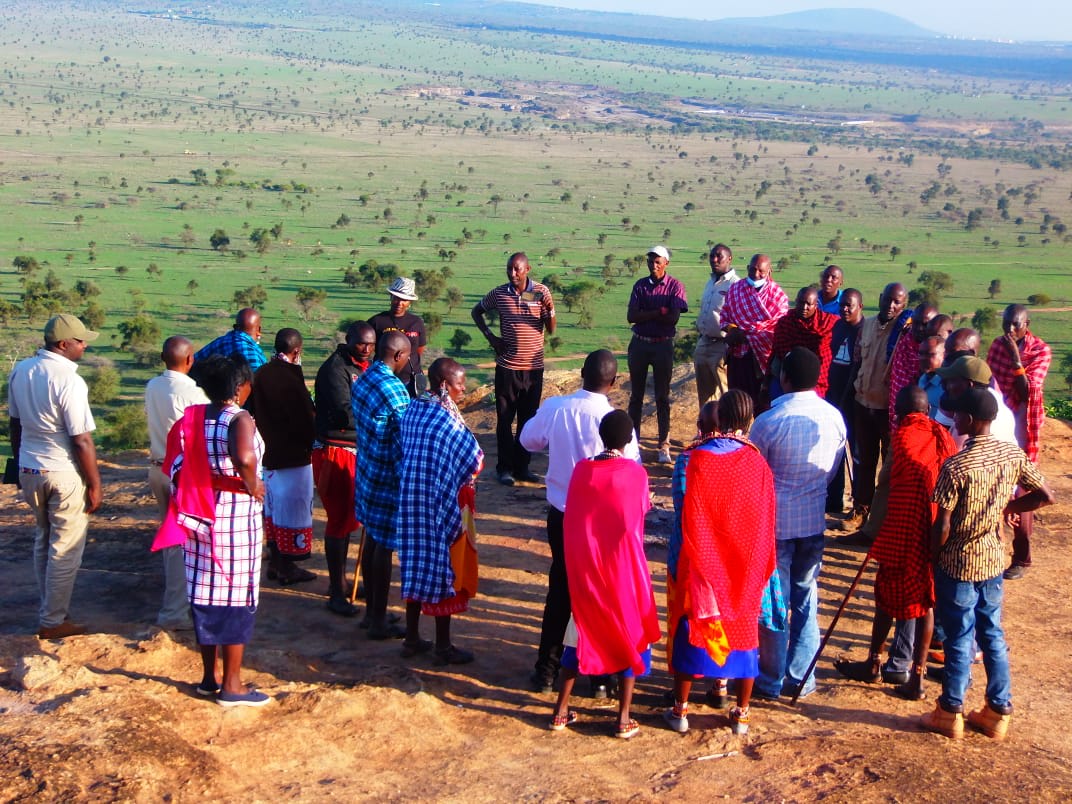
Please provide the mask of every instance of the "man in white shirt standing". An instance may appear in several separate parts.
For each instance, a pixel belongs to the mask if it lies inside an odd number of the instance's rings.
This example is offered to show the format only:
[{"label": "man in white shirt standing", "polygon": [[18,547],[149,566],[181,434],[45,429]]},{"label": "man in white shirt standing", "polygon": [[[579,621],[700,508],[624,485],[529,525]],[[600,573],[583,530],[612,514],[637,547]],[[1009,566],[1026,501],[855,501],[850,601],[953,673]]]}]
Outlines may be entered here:
[{"label": "man in white shirt standing", "polygon": [[[150,465],[148,473],[148,482],[157,503],[160,521],[166,516],[170,498],[170,479],[161,469],[165,457],[167,436],[173,424],[181,418],[186,407],[195,404],[206,404],[210,401],[202,390],[188,374],[193,364],[194,352],[191,341],[182,336],[173,336],[164,341],[161,358],[167,370],[148,382],[145,391],[145,405],[150,441]],[[164,570],[164,595],[156,623],[162,627],[178,630],[188,630],[192,627],[185,581],[184,549],[181,544],[162,550]]]},{"label": "man in white shirt standing", "polygon": [[[599,425],[603,417],[614,409],[606,396],[617,379],[618,361],[607,349],[589,353],[581,370],[582,389],[570,395],[551,397],[545,400],[534,417],[526,423],[520,434],[520,444],[528,451],[548,450],[549,460],[546,482],[548,507],[547,531],[552,557],[537,661],[531,679],[534,690],[546,692],[552,689],[558,671],[563,648],[562,644],[571,611],[563,547],[563,522],[568,486],[575,464],[600,453],[604,447],[599,434]],[[623,451],[624,457],[640,461],[639,448],[635,435]]]},{"label": "man in white shirt standing", "polygon": [[732,250],[721,242],[712,248],[709,255],[711,275],[703,291],[697,323],[699,334],[694,356],[694,362],[699,408],[712,399],[717,400],[728,387],[726,358],[727,346],[721,324],[721,312],[729,287],[740,279],[732,267]]},{"label": "man in white shirt standing", "polygon": [[44,348],[16,365],[7,379],[12,450],[19,466],[19,485],[36,518],[34,564],[40,595],[38,638],[57,639],[87,633],[85,627],[66,620],[74,585],[84,549],[90,514],[99,508],[103,496],[92,433],[95,429],[85,381],[77,375],[77,365],[88,345],[100,335],[86,327],[76,316],[61,313],[49,319],[44,328]]}]

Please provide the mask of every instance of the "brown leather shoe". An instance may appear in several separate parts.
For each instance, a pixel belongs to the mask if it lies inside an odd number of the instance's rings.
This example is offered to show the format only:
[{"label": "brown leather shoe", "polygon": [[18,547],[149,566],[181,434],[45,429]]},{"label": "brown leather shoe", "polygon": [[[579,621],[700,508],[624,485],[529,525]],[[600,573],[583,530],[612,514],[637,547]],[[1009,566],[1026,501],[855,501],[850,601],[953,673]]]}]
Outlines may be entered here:
[{"label": "brown leather shoe", "polygon": [[964,715],[959,712],[954,713],[944,710],[940,704],[936,703],[934,710],[920,717],[919,722],[924,729],[938,733],[952,739],[962,739],[964,732]]},{"label": "brown leather shoe", "polygon": [[979,710],[971,711],[966,717],[967,723],[987,736],[996,740],[1004,740],[1007,734],[1011,718],[1010,714],[1002,714],[990,708],[988,702]]},{"label": "brown leather shoe", "polygon": [[832,529],[844,532],[855,532],[861,529],[867,520],[869,510],[861,508],[854,508],[848,517],[838,523],[836,523]]},{"label": "brown leather shoe", "polygon": [[86,634],[89,630],[84,626],[66,621],[56,626],[48,627],[44,627],[39,630],[37,634],[39,639],[52,640],[73,636]]}]

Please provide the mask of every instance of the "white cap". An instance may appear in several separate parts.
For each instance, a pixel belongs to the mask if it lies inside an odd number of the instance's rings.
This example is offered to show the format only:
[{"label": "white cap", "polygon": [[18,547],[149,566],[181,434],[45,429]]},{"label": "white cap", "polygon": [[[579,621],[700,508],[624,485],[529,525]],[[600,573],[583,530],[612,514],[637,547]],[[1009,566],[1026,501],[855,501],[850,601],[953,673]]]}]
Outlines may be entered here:
[{"label": "white cap", "polygon": [[653,254],[660,256],[668,261],[672,258],[669,251],[664,245],[655,245],[649,249],[647,253],[648,255]]}]

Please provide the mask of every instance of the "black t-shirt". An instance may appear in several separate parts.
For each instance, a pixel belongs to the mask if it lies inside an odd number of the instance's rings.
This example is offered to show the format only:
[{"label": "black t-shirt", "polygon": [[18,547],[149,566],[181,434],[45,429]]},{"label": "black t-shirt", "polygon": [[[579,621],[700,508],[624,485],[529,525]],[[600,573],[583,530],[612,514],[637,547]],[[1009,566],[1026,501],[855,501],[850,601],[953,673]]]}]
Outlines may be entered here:
[{"label": "black t-shirt", "polygon": [[852,363],[855,344],[862,327],[863,317],[857,325],[850,324],[839,318],[831,333],[831,361],[828,374],[828,388],[826,396],[827,401],[844,411],[851,410],[853,398],[852,386],[859,366]]},{"label": "black t-shirt", "polygon": [[426,346],[427,338],[423,320],[415,314],[407,313],[397,318],[391,315],[390,310],[371,317],[368,323],[376,330],[377,340],[386,332],[396,331],[401,332],[407,336],[411,343],[410,365],[397,377],[409,388],[414,376],[421,373],[420,358],[417,348]]}]

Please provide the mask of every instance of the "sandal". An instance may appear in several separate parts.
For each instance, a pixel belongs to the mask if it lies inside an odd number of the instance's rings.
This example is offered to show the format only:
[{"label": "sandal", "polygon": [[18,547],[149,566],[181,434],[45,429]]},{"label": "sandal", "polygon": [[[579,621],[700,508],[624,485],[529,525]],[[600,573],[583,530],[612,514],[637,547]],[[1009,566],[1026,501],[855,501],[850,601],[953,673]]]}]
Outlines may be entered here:
[{"label": "sandal", "polygon": [[444,666],[452,664],[467,664],[473,662],[475,657],[472,652],[458,648],[452,645],[445,650],[437,650],[435,653],[434,664],[438,666]]},{"label": "sandal", "polygon": [[852,680],[868,683],[875,683],[881,675],[878,667],[878,662],[872,659],[854,662],[839,657],[834,663],[835,669],[844,676]]},{"label": "sandal", "polygon": [[926,693],[921,687],[917,689],[913,682],[909,682],[904,684],[898,685],[894,688],[893,692],[899,697],[911,701],[920,701],[928,699]]},{"label": "sandal", "polygon": [[562,731],[568,726],[575,724],[579,720],[577,713],[569,710],[564,716],[554,716],[549,724],[549,729],[553,731]]},{"label": "sandal", "polygon": [[635,720],[631,719],[627,723],[623,724],[619,723],[615,735],[616,738],[625,739],[629,739],[635,736],[639,731],[639,723]]},{"label": "sandal", "polygon": [[433,642],[429,640],[419,639],[416,643],[404,642],[400,652],[402,658],[409,658],[429,652],[433,647]]}]

